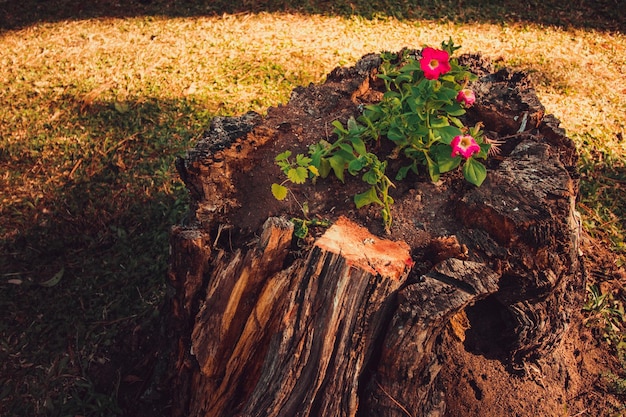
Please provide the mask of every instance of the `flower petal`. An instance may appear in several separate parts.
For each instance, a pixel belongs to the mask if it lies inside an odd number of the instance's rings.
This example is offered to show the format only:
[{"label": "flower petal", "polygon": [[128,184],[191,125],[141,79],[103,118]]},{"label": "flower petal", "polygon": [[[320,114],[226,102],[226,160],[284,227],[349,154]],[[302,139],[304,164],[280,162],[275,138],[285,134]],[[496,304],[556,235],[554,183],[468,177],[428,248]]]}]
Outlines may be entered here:
[{"label": "flower petal", "polygon": [[420,60],[420,67],[424,73],[425,78],[432,80],[437,78],[441,75],[450,71],[451,67],[449,61],[449,55],[447,51],[440,50],[429,47],[427,47],[422,50],[422,57]]},{"label": "flower petal", "polygon": [[466,159],[468,159],[475,154],[480,153],[480,147],[472,136],[468,135],[460,135],[455,137],[451,143],[452,151],[451,156],[455,157],[459,155]]}]

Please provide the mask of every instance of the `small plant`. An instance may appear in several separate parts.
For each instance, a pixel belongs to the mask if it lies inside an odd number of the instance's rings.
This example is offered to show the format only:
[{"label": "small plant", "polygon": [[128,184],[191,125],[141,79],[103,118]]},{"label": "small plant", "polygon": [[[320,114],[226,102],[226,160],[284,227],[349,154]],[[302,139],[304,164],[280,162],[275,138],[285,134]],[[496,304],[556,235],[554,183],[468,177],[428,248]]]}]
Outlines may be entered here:
[{"label": "small plant", "polygon": [[294,235],[300,239],[304,239],[308,236],[310,227],[328,227],[331,225],[330,221],[321,219],[310,219],[292,218],[291,221],[294,225]]},{"label": "small plant", "polygon": [[[336,139],[333,143],[323,140],[310,146],[308,155],[298,154],[292,159],[292,152],[288,150],[276,156],[276,162],[287,177],[283,184],[272,184],[273,195],[280,200],[286,198],[288,191],[285,183],[303,184],[308,180],[315,182],[319,177],[326,178],[331,172],[343,183],[346,171],[353,176],[361,175],[362,180],[371,187],[353,197],[357,209],[370,204],[380,205],[385,230],[389,231],[392,223],[391,206],[394,202],[388,191],[395,186],[386,172],[389,160],[404,157],[405,164],[396,173],[395,180],[404,180],[410,171],[418,174],[420,166],[425,167],[432,181],[437,182],[442,174],[462,166],[464,176],[468,182],[480,187],[486,176],[486,167],[477,159],[486,159],[491,145],[483,139],[480,123],[468,129],[459,118],[475,101],[475,94],[466,86],[477,77],[449,57],[459,48],[451,40],[442,43],[442,49],[424,48],[420,54],[406,50],[399,54],[383,53],[378,76],[385,83],[385,92],[381,101],[364,107],[362,115],[356,119],[352,116],[345,126],[338,121],[333,122]],[[371,149],[383,149],[380,143],[384,138],[392,142],[392,151],[381,159]]]},{"label": "small plant", "polygon": [[583,311],[587,312],[589,316],[586,320],[587,325],[592,326],[600,332],[600,336],[615,350],[619,359],[626,364],[626,316],[624,304],[621,300],[609,293],[602,293],[598,284],[592,284],[587,286],[587,301],[583,307]]}]

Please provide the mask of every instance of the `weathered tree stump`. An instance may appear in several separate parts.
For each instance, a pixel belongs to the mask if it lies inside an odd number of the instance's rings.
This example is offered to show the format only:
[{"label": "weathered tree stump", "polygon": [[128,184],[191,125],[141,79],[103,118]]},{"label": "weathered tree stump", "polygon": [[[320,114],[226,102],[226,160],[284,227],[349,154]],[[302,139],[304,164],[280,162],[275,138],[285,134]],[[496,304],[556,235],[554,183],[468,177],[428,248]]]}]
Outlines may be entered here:
[{"label": "weathered tree stump", "polygon": [[[324,84],[295,89],[288,104],[271,109],[264,118],[252,112],[237,118],[215,118],[210,129],[185,158],[178,161],[178,169],[193,198],[188,224],[173,227],[170,279],[175,292],[171,299],[170,331],[172,346],[169,374],[173,416],[357,416],[446,415],[446,389],[437,380],[440,369],[455,361],[437,346],[445,339],[463,343],[466,350],[499,359],[513,371],[523,371],[524,360],[550,352],[559,342],[581,300],[584,286],[578,247],[579,226],[574,206],[578,190],[575,149],[553,116],[546,116],[525,75],[503,70],[492,73],[488,63],[476,56],[461,57],[481,78],[475,85],[477,103],[467,115],[468,122],[482,121],[490,139],[503,141],[500,155],[490,159],[487,179],[479,189],[463,181],[459,171],[446,175],[438,185],[418,175],[395,189],[391,235],[384,236],[376,210],[355,210],[349,197],[360,189],[358,181],[347,180],[345,186],[330,180],[294,190],[288,203],[274,200],[269,185],[281,178],[273,157],[286,149],[300,150],[328,135],[330,122],[358,114],[358,105],[378,100],[381,91],[374,75],[381,59],[372,53],[352,67],[335,69]],[[316,228],[310,240],[295,239],[290,217],[301,217],[301,204],[307,201],[309,216],[333,221],[329,229]]]}]

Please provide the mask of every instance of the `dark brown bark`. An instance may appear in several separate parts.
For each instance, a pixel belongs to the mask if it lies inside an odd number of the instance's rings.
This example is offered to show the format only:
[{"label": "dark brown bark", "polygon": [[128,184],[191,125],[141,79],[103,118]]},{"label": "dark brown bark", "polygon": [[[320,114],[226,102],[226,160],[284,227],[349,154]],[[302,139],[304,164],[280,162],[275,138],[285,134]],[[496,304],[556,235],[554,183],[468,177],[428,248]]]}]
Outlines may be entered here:
[{"label": "dark brown bark", "polygon": [[[580,304],[584,282],[578,254],[579,224],[574,205],[578,190],[575,149],[553,116],[547,116],[524,75],[504,70],[492,74],[487,62],[474,55],[462,59],[482,76],[474,86],[478,102],[468,115],[468,123],[483,121],[489,138],[502,140],[501,155],[490,159],[488,178],[479,189],[460,181],[460,173],[452,173],[437,186],[419,178],[413,186],[399,185],[394,198],[394,227],[387,239],[375,235],[381,229],[376,214],[355,212],[333,184],[317,184],[310,189],[293,189],[292,206],[272,200],[268,185],[279,178],[272,158],[287,147],[304,149],[317,140],[330,122],[358,113],[358,105],[378,98],[374,74],[380,59],[369,54],[353,68],[333,70],[325,83],[295,90],[289,104],[270,110],[265,118],[252,113],[236,118],[215,118],[210,130],[177,166],[193,197],[189,226],[173,228],[170,280],[174,288],[170,329],[173,340],[169,374],[174,397],[173,416],[358,416],[445,415],[447,397],[438,377],[440,369],[455,360],[439,348],[442,338],[454,337],[469,351],[502,361],[513,371],[523,371],[525,360],[548,353],[559,343],[573,312]],[[333,226],[301,248],[295,240],[289,216],[297,215],[300,201],[308,201],[312,216],[334,218]],[[346,189],[354,190],[358,183],[346,181]]]}]

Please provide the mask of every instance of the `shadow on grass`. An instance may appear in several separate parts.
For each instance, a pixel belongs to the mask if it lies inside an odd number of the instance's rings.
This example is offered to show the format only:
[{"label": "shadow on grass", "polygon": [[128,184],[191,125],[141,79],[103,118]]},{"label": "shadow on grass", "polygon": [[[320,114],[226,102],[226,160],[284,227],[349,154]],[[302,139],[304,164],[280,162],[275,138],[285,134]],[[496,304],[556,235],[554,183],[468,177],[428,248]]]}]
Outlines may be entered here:
[{"label": "shadow on grass", "polygon": [[[3,207],[3,219],[0,228],[0,273],[0,310],[4,313],[0,325],[0,415],[63,416],[163,415],[164,411],[150,408],[161,399],[141,397],[148,387],[158,355],[160,312],[165,294],[170,226],[180,222],[187,209],[187,193],[173,171],[174,158],[188,148],[190,139],[199,133],[206,120],[205,110],[183,100],[166,103],[143,99],[121,112],[108,102],[97,103],[81,114],[78,102],[63,124],[90,127],[94,146],[104,139],[117,143],[110,152],[96,152],[87,145],[74,158],[82,160],[72,174],[61,172],[51,186],[38,184],[44,190],[38,199]],[[10,166],[15,159],[0,148],[0,166],[28,172],[29,160]],[[50,158],[70,158],[66,154]],[[187,113],[185,121],[177,119]]]},{"label": "shadow on grass", "polygon": [[[1,415],[61,416],[66,415],[117,415],[125,399],[137,385],[142,386],[149,374],[156,352],[150,350],[150,344],[158,335],[158,314],[165,291],[168,242],[167,235],[169,227],[177,216],[176,207],[178,202],[170,196],[158,196],[153,199],[136,202],[101,230],[74,230],[74,225],[56,219],[48,226],[25,230],[15,241],[3,243],[0,250],[12,255],[10,260],[2,259],[0,269],[19,275],[20,284],[2,284],[0,303],[5,314],[0,335],[6,341],[0,350],[0,381],[4,397],[0,402]],[[96,219],[80,219],[91,223]]]},{"label": "shadow on grass", "polygon": [[520,22],[559,26],[567,28],[574,27],[624,32],[626,28],[626,10],[623,0],[535,0],[522,2],[514,0],[373,0],[340,0],[336,1],[318,0],[264,0],[258,1],[238,0],[136,0],[125,2],[114,0],[38,0],[8,1],[0,2],[0,28],[16,29],[40,22],[53,22],[65,20],[111,17],[159,16],[182,17],[220,15],[226,13],[293,12],[312,14],[350,16],[354,15],[368,18],[391,16],[400,19],[421,19],[450,21],[458,23],[481,22],[502,24]]}]

